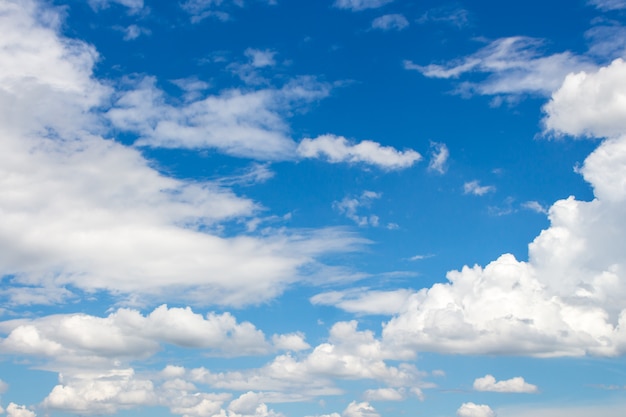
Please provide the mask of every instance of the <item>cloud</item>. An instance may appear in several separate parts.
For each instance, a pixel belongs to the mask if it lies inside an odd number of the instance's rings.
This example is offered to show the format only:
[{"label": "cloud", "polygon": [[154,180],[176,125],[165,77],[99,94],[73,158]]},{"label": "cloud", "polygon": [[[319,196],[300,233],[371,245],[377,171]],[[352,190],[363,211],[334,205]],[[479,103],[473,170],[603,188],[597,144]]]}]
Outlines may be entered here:
[{"label": "cloud", "polygon": [[457,78],[467,73],[479,73],[488,75],[485,80],[478,82],[465,82],[459,86],[457,92],[464,94],[497,95],[533,94],[548,95],[560,86],[565,76],[572,71],[594,68],[595,66],[582,57],[565,52],[544,56],[542,49],[544,42],[540,39],[519,36],[497,39],[473,54],[443,65],[432,64],[424,66],[417,65],[408,60],[404,62],[405,69],[418,71],[427,77],[436,78]]},{"label": "cloud", "polygon": [[388,388],[381,388],[379,389],[373,389],[367,390],[364,394],[364,398],[368,401],[400,401],[405,399],[404,390],[400,389]]},{"label": "cloud", "polygon": [[387,4],[392,2],[394,0],[335,0],[334,7],[341,9],[349,9],[353,11],[359,11],[367,9],[372,9],[379,8]]},{"label": "cloud", "polygon": [[102,9],[109,7],[112,3],[121,5],[129,8],[131,11],[136,12],[144,7],[144,0],[88,0],[89,5],[95,10]]},{"label": "cloud", "polygon": [[252,48],[247,48],[244,53],[250,60],[251,65],[256,68],[260,68],[270,66],[274,66],[276,63],[274,57],[277,53],[275,51],[267,50],[260,50]]},{"label": "cloud", "polygon": [[474,180],[469,182],[464,183],[463,189],[465,194],[470,194],[480,196],[482,196],[490,192],[495,192],[495,186],[481,186],[479,180]]},{"label": "cloud", "polygon": [[356,401],[352,401],[345,409],[342,414],[343,417],[380,417],[376,410],[367,402],[363,402],[357,403]]},{"label": "cloud", "polygon": [[599,9],[604,11],[613,10],[617,10],[626,9],[626,0],[588,0],[589,5],[593,5]]},{"label": "cloud", "polygon": [[327,305],[334,306],[348,312],[357,314],[392,315],[401,312],[414,291],[407,289],[401,289],[390,291],[382,291],[372,290],[365,288],[359,288],[342,291],[333,291],[321,293],[310,298],[311,303],[315,305]]},{"label": "cloud", "polygon": [[6,408],[7,417],[36,417],[36,413],[26,408],[25,406],[16,404],[12,402]]},{"label": "cloud", "polygon": [[360,216],[356,213],[360,207],[369,207],[372,201],[381,197],[382,194],[371,191],[364,191],[361,196],[353,198],[347,197],[340,201],[336,201],[332,204],[334,208],[361,227],[370,226],[377,227],[379,224],[379,217],[375,215],[364,216]]},{"label": "cloud", "polygon": [[423,24],[428,22],[445,23],[456,27],[460,29],[469,25],[469,12],[463,8],[457,7],[449,7],[440,7],[431,9],[418,18],[416,22]]},{"label": "cloud", "polygon": [[624,78],[626,71],[626,63],[621,59],[616,59],[609,65],[593,72],[581,72],[569,74],[565,79],[562,85],[552,96],[550,100],[544,107],[545,117],[543,121],[545,129],[549,134],[561,135],[565,134],[573,136],[610,137],[620,136],[626,132],[626,110],[623,104],[623,95],[626,90],[626,82]]},{"label": "cloud", "polygon": [[140,35],[149,35],[152,33],[149,29],[133,24],[124,28],[122,27],[118,29],[124,32],[124,40],[128,41],[137,39]]},{"label": "cloud", "polygon": [[494,411],[490,407],[486,405],[478,405],[471,402],[463,403],[456,413],[457,417],[495,417],[496,415]]},{"label": "cloud", "polygon": [[534,393],[538,392],[537,386],[526,382],[523,377],[515,377],[508,380],[497,381],[493,376],[489,374],[483,377],[478,378],[474,381],[473,388],[477,391],[484,391],[506,393]]},{"label": "cloud", "polygon": [[304,158],[318,158],[325,157],[329,162],[334,163],[344,162],[351,163],[359,163],[371,165],[387,170],[395,170],[408,168],[421,159],[421,155],[415,151],[410,149],[403,151],[398,151],[392,147],[382,146],[379,143],[367,140],[355,144],[340,136],[328,135],[323,135],[313,139],[303,139],[298,146],[297,153]]},{"label": "cloud", "polygon": [[280,335],[273,335],[272,340],[273,344],[276,349],[295,351],[299,351],[309,349],[310,345],[306,342],[303,334],[299,332],[295,333]]},{"label": "cloud", "polygon": [[[626,136],[617,133],[622,127],[615,114],[619,114],[619,105],[611,98],[626,95],[626,85],[618,79],[618,74],[626,75],[626,66],[619,60],[604,68],[581,77],[580,73],[567,77],[562,88],[556,91],[550,105],[546,107],[548,126],[558,134],[583,132],[596,135],[611,134],[586,159],[578,171],[593,188],[594,200],[581,202],[572,197],[555,202],[549,210],[550,226],[539,234],[528,246],[528,261],[518,261],[512,254],[504,254],[486,266],[465,266],[459,271],[447,272],[448,281],[416,292],[410,296],[405,309],[385,324],[382,337],[384,345],[452,353],[527,355],[540,356],[620,355],[626,352],[626,286],[621,278],[626,270],[626,258],[621,248],[626,247],[626,230],[623,220],[626,214]],[[565,118],[553,118],[563,108],[583,109],[583,96],[591,111],[584,115],[570,114],[572,119],[585,121],[574,126]],[[593,111],[604,96],[612,105],[599,107],[607,111]]]},{"label": "cloud", "polygon": [[209,17],[213,17],[223,21],[227,21],[230,17],[228,13],[223,10],[226,8],[231,8],[232,6],[241,7],[244,5],[243,0],[188,0],[180,4],[181,8],[191,16],[191,23],[197,23]]},{"label": "cloud", "polygon": [[404,29],[409,26],[409,22],[403,15],[399,14],[388,14],[379,17],[373,20],[371,25],[373,29],[379,29],[384,31],[395,30],[399,31]]},{"label": "cloud", "polygon": [[108,118],[115,127],[121,130],[135,133],[140,136],[135,145],[152,147],[197,149],[214,148],[229,155],[262,160],[282,160],[295,158],[296,145],[289,136],[289,127],[282,116],[286,111],[322,98],[328,95],[330,87],[311,78],[294,79],[278,89],[271,88],[254,91],[228,90],[217,96],[210,96],[191,101],[179,106],[168,104],[166,94],[156,86],[156,78],[145,77],[131,83],[128,89],[120,93],[112,109],[107,112]]},{"label": "cloud", "polygon": [[539,202],[535,201],[529,201],[522,203],[522,207],[535,212],[543,214],[548,214],[548,210],[542,205]]},{"label": "cloud", "polygon": [[431,142],[431,154],[429,163],[427,168],[431,171],[434,171],[440,174],[444,174],[447,170],[447,162],[449,158],[449,151],[447,146],[443,143]]}]

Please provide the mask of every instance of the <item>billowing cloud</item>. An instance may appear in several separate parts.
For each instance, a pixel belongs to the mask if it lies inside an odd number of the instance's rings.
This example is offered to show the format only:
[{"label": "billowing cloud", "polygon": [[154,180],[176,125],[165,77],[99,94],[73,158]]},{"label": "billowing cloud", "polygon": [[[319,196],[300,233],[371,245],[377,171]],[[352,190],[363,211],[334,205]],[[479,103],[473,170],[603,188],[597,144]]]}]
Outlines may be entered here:
[{"label": "billowing cloud", "polygon": [[487,405],[480,405],[470,402],[466,403],[463,403],[456,413],[457,417],[495,417],[496,415],[494,411]]},{"label": "billowing cloud", "polygon": [[523,377],[515,377],[507,380],[497,381],[493,376],[488,374],[488,375],[476,379],[473,384],[473,388],[478,391],[484,391],[506,393],[536,393],[538,390],[537,386],[526,382]]},{"label": "billowing cloud", "polygon": [[329,162],[334,163],[344,162],[351,163],[359,163],[376,166],[382,169],[390,170],[403,169],[410,167],[422,158],[418,152],[410,149],[403,151],[399,151],[392,147],[382,146],[379,143],[367,140],[357,143],[352,143],[344,137],[331,135],[323,135],[313,139],[303,139],[298,146],[297,153],[304,158],[326,158]]},{"label": "billowing cloud", "polygon": [[[626,74],[626,66],[619,60],[593,74],[569,76],[546,109],[549,128],[559,133],[582,133],[611,136],[589,155],[578,170],[593,188],[595,197],[592,201],[580,201],[572,197],[555,202],[549,210],[550,227],[542,231],[529,246],[528,262],[519,261],[512,255],[506,253],[483,268],[478,265],[447,273],[448,282],[418,291],[410,297],[405,310],[385,324],[383,334],[385,344],[407,346],[420,350],[461,353],[521,354],[542,356],[577,355],[618,355],[626,352],[626,287],[622,278],[626,270],[626,258],[621,248],[626,247],[626,231],[623,219],[626,213],[626,136],[617,135],[621,125],[615,114],[619,114],[619,105],[610,98],[626,95],[626,87],[616,74]],[[592,111],[583,117],[572,112],[572,119],[587,120],[573,128],[568,119],[553,117],[563,108],[584,108],[582,96]],[[605,111],[593,111],[595,104],[608,95],[611,105]],[[571,88],[574,79],[581,88]]]},{"label": "billowing cloud", "polygon": [[466,73],[480,73],[488,75],[486,79],[477,83],[463,82],[459,87],[459,93],[475,93],[485,95],[537,93],[536,94],[548,95],[561,85],[562,81],[567,74],[573,71],[594,68],[594,65],[584,59],[569,52],[565,52],[544,56],[540,51],[544,41],[533,38],[519,36],[497,39],[473,54],[458,60],[442,65],[432,64],[423,66],[417,65],[410,61],[405,61],[405,69],[420,71],[425,77],[442,78],[457,78]]},{"label": "billowing cloud", "polygon": [[379,17],[373,20],[371,26],[375,29],[379,29],[384,31],[395,30],[399,31],[404,29],[408,27],[409,23],[407,19],[403,15],[399,14],[388,14]]},{"label": "billowing cloud", "polygon": [[357,403],[356,401],[352,401],[345,409],[342,414],[343,417],[380,417],[380,416],[373,406],[372,406],[367,402],[363,402]]},{"label": "billowing cloud", "polygon": [[353,11],[359,11],[367,9],[372,9],[379,8],[387,4],[392,2],[394,0],[335,0],[334,6],[341,9],[349,9]]},{"label": "billowing cloud", "polygon": [[30,410],[23,405],[19,405],[12,402],[6,408],[7,417],[36,417],[36,413]]},{"label": "billowing cloud", "polygon": [[552,96],[551,100],[543,107],[547,115],[544,120],[545,129],[550,133],[566,134],[574,136],[613,137],[626,133],[626,109],[623,102],[626,89],[626,81],[624,77],[626,70],[626,62],[621,59],[616,59],[608,66],[593,72],[580,72],[569,74],[561,86]]}]

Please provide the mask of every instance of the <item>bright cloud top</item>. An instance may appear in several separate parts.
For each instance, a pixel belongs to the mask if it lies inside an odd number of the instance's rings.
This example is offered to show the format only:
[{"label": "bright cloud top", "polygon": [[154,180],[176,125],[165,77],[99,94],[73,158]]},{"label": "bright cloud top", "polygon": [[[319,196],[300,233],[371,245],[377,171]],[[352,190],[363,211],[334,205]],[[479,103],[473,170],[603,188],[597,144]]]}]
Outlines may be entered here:
[{"label": "bright cloud top", "polygon": [[538,390],[537,386],[526,382],[523,377],[515,377],[507,380],[497,381],[493,376],[489,374],[483,377],[478,378],[474,381],[473,388],[477,391],[482,391],[506,393],[536,393]]}]

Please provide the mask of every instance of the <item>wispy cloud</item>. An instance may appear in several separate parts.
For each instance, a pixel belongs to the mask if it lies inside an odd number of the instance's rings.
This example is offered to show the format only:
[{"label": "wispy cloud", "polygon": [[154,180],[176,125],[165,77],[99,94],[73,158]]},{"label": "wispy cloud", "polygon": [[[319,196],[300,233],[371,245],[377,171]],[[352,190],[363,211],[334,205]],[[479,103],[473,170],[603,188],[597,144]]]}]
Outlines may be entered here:
[{"label": "wispy cloud", "polygon": [[377,29],[385,31],[394,30],[399,31],[404,29],[409,26],[409,22],[403,15],[399,14],[387,14],[379,17],[373,20],[371,25],[373,29]]},{"label": "wispy cloud", "polygon": [[360,11],[362,10],[379,8],[387,4],[392,2],[394,0],[336,0],[334,4],[336,8],[344,9],[348,9],[354,11]]},{"label": "wispy cloud", "polygon": [[488,193],[495,191],[495,187],[490,185],[486,186],[480,185],[480,182],[478,180],[475,180],[464,183],[463,188],[464,193],[473,195],[482,196]]}]

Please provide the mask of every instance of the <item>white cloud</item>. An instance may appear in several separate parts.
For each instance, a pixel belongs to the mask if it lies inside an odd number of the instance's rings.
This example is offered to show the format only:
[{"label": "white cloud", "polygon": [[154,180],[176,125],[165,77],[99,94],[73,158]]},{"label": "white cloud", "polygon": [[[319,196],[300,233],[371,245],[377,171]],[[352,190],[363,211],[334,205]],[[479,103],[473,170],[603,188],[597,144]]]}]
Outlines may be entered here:
[{"label": "white cloud", "polygon": [[404,29],[409,26],[409,22],[403,15],[399,14],[387,14],[377,18],[372,21],[372,28],[387,31],[391,30],[395,30],[399,31]]},{"label": "white cloud", "polygon": [[252,48],[247,48],[244,53],[250,60],[250,65],[256,68],[260,68],[270,66],[274,66],[276,63],[274,57],[277,53],[275,51],[267,50],[260,50]]},{"label": "white cloud", "polygon": [[405,61],[405,68],[409,70],[417,70],[427,77],[442,78],[457,78],[466,73],[480,73],[488,75],[486,79],[476,83],[466,82],[461,84],[458,93],[475,93],[483,95],[502,95],[533,93],[547,95],[560,86],[565,76],[572,71],[594,68],[594,65],[584,59],[569,52],[565,52],[544,56],[541,52],[543,41],[533,38],[519,36],[497,39],[473,54],[444,65],[431,64],[425,66],[417,65],[410,61]]},{"label": "white cloud", "polygon": [[401,312],[414,291],[407,289],[400,289],[392,291],[379,291],[364,288],[342,291],[333,291],[321,293],[310,298],[311,303],[315,305],[330,305],[352,313],[361,314],[392,315]]},{"label": "white cloud", "polygon": [[16,404],[12,402],[6,408],[7,417],[36,417],[36,413],[26,408],[25,406]]},{"label": "white cloud", "polygon": [[310,345],[306,342],[303,333],[291,333],[289,334],[277,335],[273,335],[272,340],[274,347],[281,350],[299,351],[309,349]]},{"label": "white cloud", "polygon": [[373,389],[367,390],[364,394],[364,398],[368,401],[400,401],[405,399],[404,389],[384,388],[380,388],[378,389]]},{"label": "white cloud", "polygon": [[392,2],[394,0],[335,0],[334,6],[341,9],[349,9],[353,11],[362,11],[360,10],[379,8],[387,4]]},{"label": "white cloud", "polygon": [[151,31],[147,28],[141,27],[135,24],[133,24],[124,28],[120,28],[121,31],[124,32],[124,40],[133,40],[137,39],[140,35],[150,35]]},{"label": "white cloud", "polygon": [[[542,231],[529,246],[528,262],[519,261],[512,255],[506,253],[483,268],[478,265],[447,273],[448,282],[421,290],[410,296],[405,309],[383,326],[383,343],[390,349],[394,346],[441,352],[462,353],[518,354],[539,356],[620,355],[626,351],[626,286],[621,278],[626,270],[626,258],[621,248],[626,247],[626,230],[623,220],[626,215],[626,136],[619,136],[620,122],[601,111],[592,111],[584,117],[571,113],[572,118],[585,120],[574,128],[566,118],[554,119],[550,127],[556,134],[582,132],[599,136],[611,132],[611,138],[603,141],[587,158],[578,170],[593,188],[595,198],[591,201],[580,201],[572,197],[555,202],[549,210],[550,227]],[[562,94],[580,75],[569,76],[552,102],[563,108],[583,109],[583,99],[591,108],[608,94],[608,101],[614,103],[605,110],[619,109],[617,97],[626,94],[626,85],[619,81],[617,74],[626,74],[626,66],[619,60],[609,66],[585,77],[588,83],[574,83],[583,87],[569,89],[566,95]],[[556,105],[547,106],[548,120],[556,113]]]},{"label": "white cloud", "polygon": [[542,205],[539,202],[535,201],[529,201],[522,203],[522,207],[527,209],[530,210],[537,212],[537,213],[548,214],[548,210]]},{"label": "white cloud", "polygon": [[463,189],[465,194],[470,194],[480,196],[482,196],[490,192],[495,192],[495,186],[481,186],[479,180],[474,180],[464,183]]},{"label": "white cloud", "polygon": [[8,389],[9,385],[5,382],[6,381],[0,380],[0,394],[1,394],[5,393]]},{"label": "white cloud", "polygon": [[289,136],[289,128],[282,115],[287,110],[324,97],[329,93],[329,86],[309,78],[294,79],[279,89],[265,89],[248,92],[236,89],[226,91],[218,95],[192,101],[180,106],[169,105],[164,92],[157,87],[154,77],[147,77],[140,80],[119,95],[114,106],[107,114],[113,125],[120,129],[139,134],[136,144],[140,146],[175,148],[218,148],[221,152],[235,156],[265,160],[281,160],[295,158],[296,145]]},{"label": "white cloud", "polygon": [[342,414],[343,417],[380,417],[377,411],[367,402],[363,402],[357,403],[356,401],[352,401],[345,409]]},{"label": "white cloud", "polygon": [[377,227],[379,224],[379,217],[375,215],[363,216],[357,214],[358,209],[366,206],[366,208],[370,206],[372,201],[381,197],[380,193],[369,191],[365,191],[358,197],[346,197],[342,200],[333,202],[333,207],[341,213],[361,227],[370,226]]},{"label": "white cloud", "polygon": [[613,10],[617,10],[626,9],[626,0],[589,0],[588,3],[595,6],[599,9],[604,11]]},{"label": "white cloud", "polygon": [[478,391],[484,391],[506,393],[534,393],[538,392],[537,386],[526,382],[523,377],[515,377],[507,380],[497,381],[493,376],[488,374],[488,375],[476,379],[473,384],[473,388]]},{"label": "white cloud", "polygon": [[626,89],[626,81],[623,76],[626,72],[626,63],[621,59],[616,59],[610,65],[593,72],[579,72],[568,75],[560,88],[554,92],[550,101],[543,107],[547,115],[544,119],[545,128],[548,133],[559,134],[566,134],[575,136],[610,137],[618,136],[626,133],[626,106],[624,106],[624,93]]},{"label": "white cloud", "polygon": [[463,403],[456,413],[458,417],[495,417],[496,413],[487,405],[478,405],[471,402]]},{"label": "white cloud", "polygon": [[89,5],[95,10],[102,9],[109,7],[111,3],[118,4],[127,7],[133,11],[137,11],[143,8],[144,4],[144,0],[88,0]]},{"label": "white cloud", "polygon": [[[12,289],[2,295],[13,297],[12,302],[35,302],[45,288],[56,299],[72,296],[67,287],[90,291],[102,290],[143,301],[148,297],[167,297],[172,301],[184,296],[197,303],[216,302],[239,305],[262,302],[279,294],[288,284],[298,279],[304,265],[316,267],[315,257],[331,246],[340,249],[354,239],[337,230],[294,232],[268,229],[262,237],[236,235],[226,238],[217,234],[223,221],[248,218],[257,212],[257,204],[211,182],[185,182],[158,173],[138,150],[101,137],[106,128],[97,109],[110,98],[112,91],[91,77],[97,54],[92,47],[80,41],[63,38],[57,33],[61,21],[56,10],[25,1],[0,3],[0,24],[9,35],[0,39],[0,171],[0,254],[0,273],[11,277]],[[199,113],[237,136],[242,130],[232,125],[237,117],[249,124],[241,129],[259,133],[258,145],[272,156],[296,150],[292,140],[270,128],[285,125],[273,111],[264,110],[264,100],[303,101],[322,93],[307,87],[307,80],[286,85],[279,93],[258,92],[247,98],[245,94],[231,91],[229,96],[183,105],[183,109],[153,105],[159,94],[152,81],[144,81],[144,89],[123,92],[120,100],[128,105],[116,121],[123,125],[152,133],[151,123],[163,112],[188,117]],[[222,145],[233,151],[256,153],[251,136],[242,134],[240,145]],[[168,130],[155,122],[154,140],[168,138],[157,135]],[[200,138],[202,128],[187,127],[187,135]],[[205,109],[217,105],[215,112]]]},{"label": "white cloud", "polygon": [[190,15],[192,23],[197,23],[208,17],[213,17],[223,21],[228,20],[230,17],[228,13],[223,10],[232,7],[232,6],[243,7],[244,3],[243,0],[188,0],[180,4],[182,9]]},{"label": "white cloud", "polygon": [[431,142],[431,151],[430,160],[428,166],[428,170],[437,172],[440,174],[444,174],[447,170],[447,163],[449,156],[449,151],[447,146],[443,143]]},{"label": "white cloud", "polygon": [[377,166],[382,169],[391,170],[408,168],[421,159],[421,155],[415,151],[410,149],[403,151],[398,151],[392,147],[382,146],[379,143],[367,140],[354,144],[349,141],[344,137],[331,135],[323,135],[313,139],[305,139],[300,142],[297,149],[297,153],[304,158],[318,158],[325,157],[329,162],[334,163],[344,162],[353,163],[360,163]]}]

